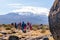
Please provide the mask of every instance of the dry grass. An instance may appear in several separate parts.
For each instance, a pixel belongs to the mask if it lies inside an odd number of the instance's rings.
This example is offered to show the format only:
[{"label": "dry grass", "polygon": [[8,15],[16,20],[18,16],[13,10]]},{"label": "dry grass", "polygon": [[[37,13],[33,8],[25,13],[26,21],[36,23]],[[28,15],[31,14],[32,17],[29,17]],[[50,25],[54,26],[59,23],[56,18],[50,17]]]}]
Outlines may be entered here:
[{"label": "dry grass", "polygon": [[[42,33],[42,29],[39,29],[38,31],[38,26],[33,27],[33,30],[30,30],[30,32],[24,33],[23,34],[22,30],[16,30],[15,28],[7,27],[9,26],[6,27],[6,24],[5,26],[4,24],[5,27],[2,27],[1,26],[0,31],[6,32],[8,34],[13,32],[11,31],[15,31],[17,33],[13,34],[10,35],[14,35],[20,37],[24,37],[22,36],[27,37],[31,37],[36,38],[34,37],[39,37],[47,35],[51,35],[49,28],[48,29],[47,31],[45,28],[45,32]],[[53,37],[49,37],[49,40],[54,40]],[[11,28],[9,29],[11,30],[7,30],[5,29],[8,28],[8,29]],[[8,38],[7,36],[6,38]],[[45,27],[45,26],[44,25],[44,27]],[[2,34],[1,33],[1,35],[2,35]]]}]

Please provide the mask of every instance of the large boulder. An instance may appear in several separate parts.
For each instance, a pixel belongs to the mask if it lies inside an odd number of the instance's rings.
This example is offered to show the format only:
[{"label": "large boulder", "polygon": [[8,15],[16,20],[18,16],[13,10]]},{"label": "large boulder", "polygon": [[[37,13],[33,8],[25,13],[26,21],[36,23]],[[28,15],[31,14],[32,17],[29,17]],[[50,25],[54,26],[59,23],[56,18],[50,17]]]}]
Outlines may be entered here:
[{"label": "large boulder", "polygon": [[8,40],[19,40],[19,37],[15,36],[10,36]]},{"label": "large boulder", "polygon": [[45,38],[42,40],[49,40],[49,38]]},{"label": "large boulder", "polygon": [[49,22],[50,30],[55,40],[60,40],[60,0],[55,0],[55,1],[50,11],[49,16]]}]

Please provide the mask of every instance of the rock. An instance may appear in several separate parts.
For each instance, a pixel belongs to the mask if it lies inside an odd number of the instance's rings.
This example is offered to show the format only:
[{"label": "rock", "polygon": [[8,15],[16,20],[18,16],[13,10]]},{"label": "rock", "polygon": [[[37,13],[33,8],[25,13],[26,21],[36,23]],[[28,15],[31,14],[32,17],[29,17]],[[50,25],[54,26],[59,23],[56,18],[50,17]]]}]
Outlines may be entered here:
[{"label": "rock", "polygon": [[3,40],[1,37],[0,40]]},{"label": "rock", "polygon": [[24,33],[26,33],[25,29],[23,32]]},{"label": "rock", "polygon": [[60,40],[60,0],[55,0],[55,1],[50,11],[49,16],[49,22],[50,30],[55,40]]},{"label": "rock", "polygon": [[8,33],[2,32],[2,34],[6,35]]},{"label": "rock", "polygon": [[10,34],[12,33],[11,30],[7,30],[7,33]]},{"label": "rock", "polygon": [[19,37],[15,36],[10,36],[8,40],[19,40]]},{"label": "rock", "polygon": [[3,40],[8,40],[8,37],[4,37]]},{"label": "rock", "polygon": [[0,33],[0,37],[2,37],[4,35]]},{"label": "rock", "polygon": [[49,40],[49,38],[45,38],[42,40]]},{"label": "rock", "polygon": [[14,30],[12,33],[16,33]]}]

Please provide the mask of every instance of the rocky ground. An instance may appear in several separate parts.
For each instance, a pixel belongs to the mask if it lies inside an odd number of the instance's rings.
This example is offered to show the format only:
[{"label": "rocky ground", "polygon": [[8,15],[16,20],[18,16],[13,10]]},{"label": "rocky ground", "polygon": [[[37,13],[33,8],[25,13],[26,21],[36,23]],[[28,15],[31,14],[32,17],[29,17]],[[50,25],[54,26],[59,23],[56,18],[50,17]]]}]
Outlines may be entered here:
[{"label": "rocky ground", "polygon": [[1,27],[0,30],[0,40],[8,40],[9,36],[12,36],[10,35],[19,37],[20,40],[43,40],[45,38],[49,38],[49,40],[53,40],[53,38],[49,30],[47,30],[43,33],[41,33],[42,29],[36,30],[29,30],[29,32],[23,33],[22,30],[14,29],[16,28],[11,28],[11,30],[7,30],[3,27]]}]

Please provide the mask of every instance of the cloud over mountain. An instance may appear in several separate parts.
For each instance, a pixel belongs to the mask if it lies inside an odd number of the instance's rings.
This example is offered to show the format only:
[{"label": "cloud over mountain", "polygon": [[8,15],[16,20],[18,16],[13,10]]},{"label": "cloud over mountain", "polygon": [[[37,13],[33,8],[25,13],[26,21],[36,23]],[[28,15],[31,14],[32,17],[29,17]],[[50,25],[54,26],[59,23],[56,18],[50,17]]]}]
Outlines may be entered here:
[{"label": "cloud over mountain", "polygon": [[[30,12],[26,12],[30,14],[30,15],[25,16],[27,15],[20,15],[17,13],[10,12],[12,13],[10,13],[9,13],[5,15],[0,15],[0,24],[9,24],[13,22],[16,23],[14,22],[19,22],[17,23],[24,21],[25,22],[29,22],[33,24],[48,24],[48,17],[45,15],[34,15],[34,14]],[[23,12],[22,14],[24,14]]]},{"label": "cloud over mountain", "polygon": [[9,12],[5,14],[7,15],[0,15],[0,23],[3,23],[1,24],[5,23],[6,24],[14,22],[21,22],[19,21],[23,22],[22,21],[28,22],[28,21],[32,23],[33,24],[42,24],[40,23],[44,24],[48,24],[48,19],[49,9],[48,9],[44,7],[39,7],[33,6],[29,6],[21,4],[9,4],[7,5],[11,8],[14,8]]},{"label": "cloud over mountain", "polygon": [[[37,15],[46,15],[46,17],[49,13],[49,10],[47,8],[39,7],[35,7],[27,6],[23,6],[25,7],[20,7],[22,8],[14,10],[11,12],[31,12]],[[45,14],[42,14],[43,13]]]},{"label": "cloud over mountain", "polygon": [[[24,12],[32,12],[34,14],[39,15],[44,15],[48,16],[49,12],[49,9],[48,9],[44,7],[38,7],[32,6],[28,6],[21,4],[17,3],[19,4],[7,4],[10,6],[14,8],[14,7],[17,8],[11,11],[12,12],[18,12],[22,15],[24,15],[20,13]],[[42,14],[42,13],[43,13],[44,14]]]}]

